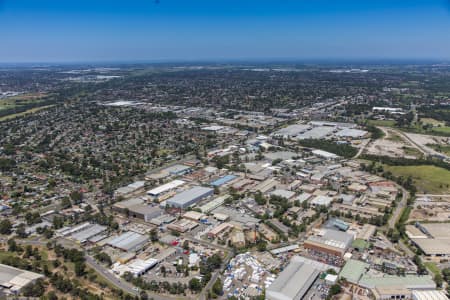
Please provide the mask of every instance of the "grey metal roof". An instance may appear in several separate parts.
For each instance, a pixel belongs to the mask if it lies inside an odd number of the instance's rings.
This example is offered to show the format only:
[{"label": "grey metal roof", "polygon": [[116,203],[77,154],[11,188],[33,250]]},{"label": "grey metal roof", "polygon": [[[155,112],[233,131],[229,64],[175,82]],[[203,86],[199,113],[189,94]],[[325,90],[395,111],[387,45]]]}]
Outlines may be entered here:
[{"label": "grey metal roof", "polygon": [[170,198],[165,202],[170,205],[182,205],[188,203],[193,200],[198,198],[205,197],[208,193],[212,193],[214,190],[211,188],[203,187],[199,186],[195,186],[188,190],[182,192]]},{"label": "grey metal roof", "polygon": [[124,233],[109,241],[108,244],[112,246],[126,251],[133,250],[139,247],[148,241],[149,239],[148,237],[134,232],[129,231],[129,232]]},{"label": "grey metal roof", "polygon": [[303,297],[319,275],[320,271],[310,264],[306,264],[296,257],[295,256],[287,267],[271,285],[266,289],[266,299],[271,300],[301,300]]}]

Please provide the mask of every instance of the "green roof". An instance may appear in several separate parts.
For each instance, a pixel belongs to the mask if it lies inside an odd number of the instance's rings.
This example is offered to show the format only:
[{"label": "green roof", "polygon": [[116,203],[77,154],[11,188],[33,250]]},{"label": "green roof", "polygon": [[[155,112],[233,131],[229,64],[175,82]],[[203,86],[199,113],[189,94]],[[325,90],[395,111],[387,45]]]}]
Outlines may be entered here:
[{"label": "green roof", "polygon": [[403,286],[406,288],[435,288],[436,285],[431,276],[427,275],[421,276],[414,275],[400,276],[394,276],[386,275],[382,277],[375,277],[367,275],[363,275],[359,282],[360,285],[367,288],[383,287],[396,286]]},{"label": "green roof", "polygon": [[361,261],[350,259],[344,266],[341,271],[339,275],[339,278],[344,278],[348,281],[352,283],[358,283],[359,280],[369,266],[370,265]]}]

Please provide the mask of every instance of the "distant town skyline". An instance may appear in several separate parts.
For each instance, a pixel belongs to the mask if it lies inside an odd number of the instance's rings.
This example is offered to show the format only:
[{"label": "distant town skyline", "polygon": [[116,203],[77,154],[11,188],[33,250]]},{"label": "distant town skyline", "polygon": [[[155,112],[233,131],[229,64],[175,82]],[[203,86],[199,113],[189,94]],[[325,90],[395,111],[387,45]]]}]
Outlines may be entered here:
[{"label": "distant town skyline", "polygon": [[391,1],[387,0],[367,1],[344,0],[340,1],[322,0],[313,1],[289,0],[284,1],[266,0],[253,1],[221,0],[214,1],[148,0],[116,1],[94,0],[65,1],[47,0],[38,1],[26,0],[15,1],[5,0],[0,2],[0,34],[1,38],[0,63],[42,62],[197,61],[256,60],[429,60],[450,60],[450,1],[432,0]]}]

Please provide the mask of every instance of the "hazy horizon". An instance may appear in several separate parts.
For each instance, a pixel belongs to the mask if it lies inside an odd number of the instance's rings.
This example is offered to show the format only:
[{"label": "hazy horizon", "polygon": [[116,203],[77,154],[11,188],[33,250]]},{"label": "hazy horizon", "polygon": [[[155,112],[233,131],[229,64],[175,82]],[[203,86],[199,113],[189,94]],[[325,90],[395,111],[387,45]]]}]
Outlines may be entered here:
[{"label": "hazy horizon", "polygon": [[0,4],[0,33],[2,44],[0,48],[0,63],[7,63],[151,63],[191,62],[256,61],[371,61],[377,60],[446,61],[450,61],[450,16],[449,1],[435,0],[387,1],[357,1],[353,0],[333,1],[329,0],[303,1],[248,0],[244,2],[235,0],[197,1],[165,0],[138,0],[125,2],[100,0],[61,1],[51,0],[36,1],[28,0],[13,1],[3,0]]}]

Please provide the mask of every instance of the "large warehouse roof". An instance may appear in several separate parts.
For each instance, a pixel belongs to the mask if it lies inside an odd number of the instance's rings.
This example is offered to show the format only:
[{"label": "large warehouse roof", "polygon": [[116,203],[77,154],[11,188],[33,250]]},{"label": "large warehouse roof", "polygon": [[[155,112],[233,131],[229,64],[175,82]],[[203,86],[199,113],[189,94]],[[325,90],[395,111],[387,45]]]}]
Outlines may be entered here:
[{"label": "large warehouse roof", "polygon": [[359,282],[362,287],[370,288],[381,287],[387,287],[391,286],[404,287],[410,289],[435,289],[436,285],[431,276],[427,275],[421,276],[413,275],[399,276],[395,276],[385,275],[382,277],[378,277],[367,275],[363,275]]},{"label": "large warehouse roof", "polygon": [[341,271],[339,275],[340,278],[344,278],[348,281],[352,283],[357,284],[362,276],[370,266],[370,265],[364,262],[356,260],[350,259],[345,265]]},{"label": "large warehouse roof", "polygon": [[209,194],[213,193],[214,190],[210,188],[198,186],[195,186],[188,190],[182,192],[170,198],[165,202],[168,204],[174,206],[183,206],[192,201],[200,198],[205,197]]},{"label": "large warehouse roof", "polygon": [[169,191],[185,184],[185,181],[181,180],[174,180],[170,182],[155,188],[151,190],[147,191],[147,195],[148,194],[152,196],[157,196],[165,192]]},{"label": "large warehouse roof", "polygon": [[266,299],[273,300],[284,300],[288,299],[297,300],[301,300],[308,290],[319,275],[321,273],[313,265],[304,263],[302,260],[294,256],[290,263],[279,276],[266,290]]},{"label": "large warehouse roof", "polygon": [[43,278],[44,276],[40,274],[24,270],[19,269],[8,265],[0,264],[0,286],[6,287],[15,292],[21,290],[25,286],[39,278]]},{"label": "large warehouse roof", "polygon": [[138,248],[142,245],[147,242],[149,238],[147,236],[143,235],[133,232],[129,231],[118,236],[109,241],[108,244],[116,248],[127,251],[134,250]]}]

